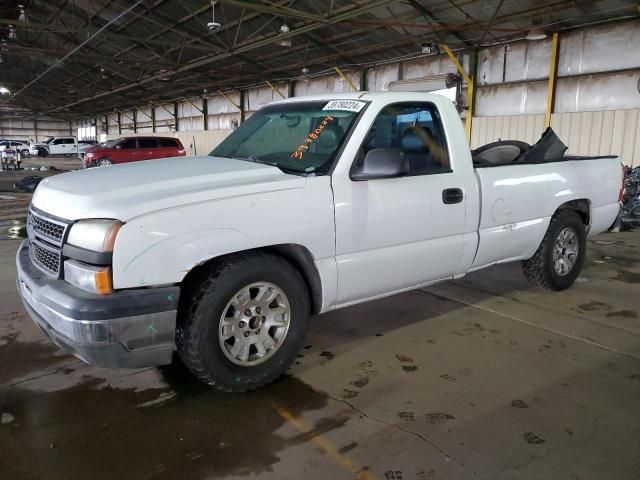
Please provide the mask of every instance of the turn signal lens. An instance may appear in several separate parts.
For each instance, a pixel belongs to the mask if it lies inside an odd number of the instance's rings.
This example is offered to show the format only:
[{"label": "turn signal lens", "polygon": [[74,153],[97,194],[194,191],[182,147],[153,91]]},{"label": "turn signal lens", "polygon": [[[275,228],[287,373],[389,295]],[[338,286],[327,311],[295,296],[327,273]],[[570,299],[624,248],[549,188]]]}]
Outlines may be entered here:
[{"label": "turn signal lens", "polygon": [[68,283],[88,292],[103,295],[111,294],[113,292],[112,279],[112,272],[110,267],[98,267],[86,264],[73,260],[67,260],[64,264],[64,278]]}]

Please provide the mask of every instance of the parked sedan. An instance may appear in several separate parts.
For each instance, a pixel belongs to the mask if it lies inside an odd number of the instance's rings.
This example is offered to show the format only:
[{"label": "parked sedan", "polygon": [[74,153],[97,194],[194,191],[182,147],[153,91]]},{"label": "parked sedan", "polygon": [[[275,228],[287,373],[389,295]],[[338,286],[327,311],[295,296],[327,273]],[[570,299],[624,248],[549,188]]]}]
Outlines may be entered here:
[{"label": "parked sedan", "polygon": [[30,155],[29,144],[25,142],[12,140],[4,140],[0,142],[0,152],[1,152],[8,148],[12,150],[20,153],[22,157],[27,157]]},{"label": "parked sedan", "polygon": [[97,166],[103,166],[169,157],[186,156],[186,151],[181,143],[178,139],[169,137],[123,137],[114,140],[110,140],[88,148],[84,151],[83,164],[85,168]]}]

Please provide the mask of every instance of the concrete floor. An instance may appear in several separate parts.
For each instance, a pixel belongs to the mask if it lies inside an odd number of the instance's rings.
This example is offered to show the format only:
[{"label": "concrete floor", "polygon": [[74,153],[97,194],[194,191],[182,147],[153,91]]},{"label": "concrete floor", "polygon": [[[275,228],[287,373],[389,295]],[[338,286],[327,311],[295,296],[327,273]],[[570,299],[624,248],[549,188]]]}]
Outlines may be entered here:
[{"label": "concrete floor", "polygon": [[66,478],[71,479],[156,478],[365,479],[408,480],[447,479],[640,479],[640,233],[601,234],[589,243],[589,257],[579,283],[566,292],[554,293],[528,287],[517,265],[498,266],[453,282],[313,318],[305,348],[287,376],[269,387],[246,395],[219,394],[199,384],[178,365],[159,369],[107,370],[91,367],[55,349],[26,317],[15,291],[14,255],[19,241],[11,239],[0,240],[0,413],[4,414],[0,428],[0,479]]}]

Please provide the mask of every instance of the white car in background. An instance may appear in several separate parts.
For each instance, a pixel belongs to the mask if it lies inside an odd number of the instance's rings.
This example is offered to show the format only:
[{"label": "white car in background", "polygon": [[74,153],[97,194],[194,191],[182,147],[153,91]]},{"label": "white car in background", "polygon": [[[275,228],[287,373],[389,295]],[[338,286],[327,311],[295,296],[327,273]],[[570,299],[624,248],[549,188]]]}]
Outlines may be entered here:
[{"label": "white car in background", "polygon": [[19,141],[9,140],[0,141],[0,150],[2,157],[6,156],[4,151],[8,147],[12,150],[20,153],[22,157],[28,157],[30,154],[30,147],[28,143]]}]

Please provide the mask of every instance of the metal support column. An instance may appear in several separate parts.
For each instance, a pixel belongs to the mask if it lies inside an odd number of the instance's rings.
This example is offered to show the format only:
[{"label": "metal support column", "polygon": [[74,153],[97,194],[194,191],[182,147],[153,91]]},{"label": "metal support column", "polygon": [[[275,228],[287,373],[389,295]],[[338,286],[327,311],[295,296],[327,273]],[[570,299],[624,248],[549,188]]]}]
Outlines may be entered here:
[{"label": "metal support column", "polygon": [[367,91],[368,87],[367,77],[368,75],[368,70],[367,68],[363,68],[360,73],[360,89],[363,91]]},{"label": "metal support column", "polygon": [[293,80],[289,80],[288,83],[288,98],[291,98],[295,96],[295,83]]},{"label": "metal support column", "polygon": [[109,124],[108,115],[106,114],[104,115],[105,127],[105,134],[108,135],[109,133]]},{"label": "metal support column", "polygon": [[283,99],[287,98],[278,90],[276,86],[269,81],[267,80],[266,82],[268,86],[270,86],[273,92],[274,92],[278,95]]},{"label": "metal support column", "polygon": [[122,134],[121,119],[121,113],[119,110],[117,113],[118,132],[119,136],[120,135]]},{"label": "metal support column", "polygon": [[156,114],[155,107],[151,107],[151,113],[152,131],[154,133],[156,133]]},{"label": "metal support column", "polygon": [[203,97],[202,102],[203,125],[204,130],[208,130],[208,99],[205,97]]},{"label": "metal support column", "polygon": [[132,110],[133,115],[132,117],[133,125],[133,129],[134,133],[137,133],[137,110],[135,109]]},{"label": "metal support column", "polygon": [[466,72],[456,57],[447,45],[442,45],[443,50],[444,50],[456,67],[456,68],[467,84],[467,103],[465,119],[465,132],[468,142],[471,143],[471,135],[473,111],[474,99],[474,81]]},{"label": "metal support column", "polygon": [[351,87],[352,91],[358,91],[358,90],[353,83],[338,67],[334,67],[334,69],[339,76]]},{"label": "metal support column", "polygon": [[545,116],[545,129],[550,127],[551,123],[551,116],[554,110],[556,88],[559,42],[559,34],[555,32],[552,37],[552,44],[549,75],[547,98]]},{"label": "metal support column", "polygon": [[243,123],[245,120],[245,92],[244,90],[240,90],[240,106],[239,104],[240,112],[240,123]]},{"label": "metal support column", "polygon": [[175,132],[178,132],[179,130],[178,110],[178,104],[176,101],[174,104],[174,112],[173,114],[174,118]]},{"label": "metal support column", "polygon": [[34,119],[34,126],[35,142],[38,142],[38,132],[37,123],[37,119]]}]

